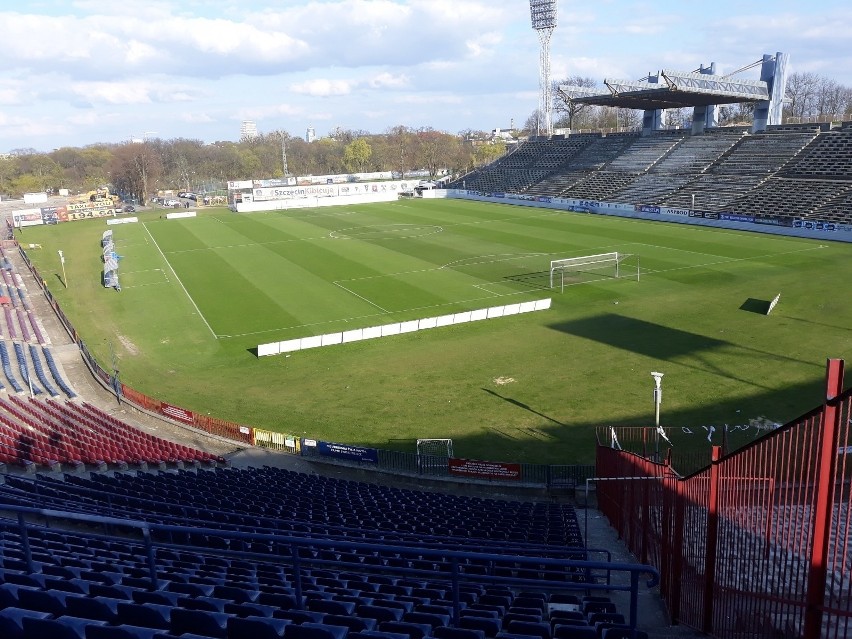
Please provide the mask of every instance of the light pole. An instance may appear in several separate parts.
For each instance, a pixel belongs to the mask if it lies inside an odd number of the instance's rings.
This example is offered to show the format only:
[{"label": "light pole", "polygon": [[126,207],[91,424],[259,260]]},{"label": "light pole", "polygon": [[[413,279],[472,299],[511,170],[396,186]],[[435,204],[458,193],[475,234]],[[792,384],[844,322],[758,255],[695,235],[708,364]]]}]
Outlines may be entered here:
[{"label": "light pole", "polygon": [[694,212],[695,209],[695,193],[691,194],[691,208]]},{"label": "light pole", "polygon": [[660,450],[659,440],[660,436],[660,409],[662,393],[661,386],[661,381],[664,375],[663,373],[657,372],[651,372],[655,384],[654,393],[655,421],[655,461],[659,462]]},{"label": "light pole", "polygon": [[63,283],[66,289],[68,288],[67,278],[65,268],[65,262],[64,255],[62,250],[58,250],[58,254],[60,259],[62,269],[63,279]]}]

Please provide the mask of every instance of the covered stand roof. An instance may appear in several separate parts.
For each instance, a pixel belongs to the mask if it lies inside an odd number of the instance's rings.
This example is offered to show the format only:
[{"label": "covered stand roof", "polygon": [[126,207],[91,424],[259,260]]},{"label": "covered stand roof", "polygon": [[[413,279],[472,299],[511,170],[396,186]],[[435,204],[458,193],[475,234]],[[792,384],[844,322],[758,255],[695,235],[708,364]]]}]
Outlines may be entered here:
[{"label": "covered stand roof", "polygon": [[664,70],[655,76],[649,75],[646,81],[633,81],[605,79],[606,92],[579,86],[563,85],[558,88],[567,98],[577,103],[645,110],[653,110],[760,101],[770,99],[767,83],[762,81],[733,79],[729,77],[698,73],[689,73]]}]

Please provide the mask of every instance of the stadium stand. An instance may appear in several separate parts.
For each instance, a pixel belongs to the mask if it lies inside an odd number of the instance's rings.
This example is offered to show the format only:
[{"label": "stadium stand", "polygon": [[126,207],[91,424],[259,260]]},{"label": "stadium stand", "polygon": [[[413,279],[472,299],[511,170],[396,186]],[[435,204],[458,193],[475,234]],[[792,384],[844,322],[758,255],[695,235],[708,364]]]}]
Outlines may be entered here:
[{"label": "stadium stand", "polygon": [[[95,526],[102,516],[110,527],[145,518],[156,548],[133,538],[133,529],[125,525],[124,539],[71,527],[29,525],[25,545],[17,521],[0,519],[0,627],[9,637],[66,636],[103,637],[154,637],[158,631],[185,637],[281,637],[295,639],[478,639],[521,636],[570,638],[575,630],[601,637],[604,631],[635,629],[637,602],[632,598],[629,614],[603,593],[620,587],[606,583],[608,572],[645,567],[582,561],[585,556],[573,507],[557,504],[507,501],[412,491],[269,468],[219,469],[212,471],[184,471],[108,476],[7,476],[0,493],[4,509],[50,508],[54,516],[82,517]],[[525,541],[550,528],[558,533],[546,543]],[[351,529],[334,524],[345,513],[352,513]],[[405,528],[414,525],[429,526],[429,536]],[[571,529],[572,547],[565,547],[563,529]],[[510,529],[519,532],[517,542],[505,537]],[[469,529],[485,535],[465,536]],[[226,511],[207,510],[212,504]]]},{"label": "stadium stand", "polygon": [[89,404],[64,403],[11,396],[7,399],[0,398],[0,419],[3,428],[4,442],[2,463],[34,470],[39,466],[56,471],[61,463],[75,470],[82,470],[87,464],[99,469],[108,464],[126,468],[128,464],[145,469],[149,463],[162,467],[166,464],[208,464],[224,463],[223,458],[151,435],[117,419]]},{"label": "stadium stand", "polygon": [[[561,196],[579,199],[653,205],[716,212],[733,211],[762,218],[790,218],[842,222],[850,222],[847,191],[852,181],[852,125],[835,130],[825,124],[770,126],[765,133],[749,134],[746,127],[715,129],[700,135],[686,136],[681,132],[665,132],[645,137],[629,134],[567,136],[551,140],[537,138],[506,158],[464,177],[468,189],[496,192],[514,192],[537,196]],[[462,180],[449,186],[461,188]],[[572,147],[566,143],[579,137]]]},{"label": "stadium stand", "polygon": [[0,362],[2,365],[5,377],[14,390],[19,393],[23,392],[23,388],[19,383],[12,370],[9,354],[5,341],[0,341]]}]

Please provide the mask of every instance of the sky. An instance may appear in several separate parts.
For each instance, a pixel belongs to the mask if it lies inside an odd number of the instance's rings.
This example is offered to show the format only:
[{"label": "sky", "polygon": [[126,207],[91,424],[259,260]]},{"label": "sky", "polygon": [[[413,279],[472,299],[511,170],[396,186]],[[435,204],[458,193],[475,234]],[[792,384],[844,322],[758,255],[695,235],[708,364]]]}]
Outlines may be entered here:
[{"label": "sky", "polygon": [[[26,0],[22,2],[1,1],[0,13],[0,153],[31,148],[39,151],[148,138],[238,141],[242,120],[253,120],[261,133],[283,130],[301,138],[311,126],[320,137],[337,128],[381,133],[397,125],[453,132],[522,126],[538,104],[539,39],[532,29],[528,0],[239,0]],[[571,76],[636,80],[661,68],[688,72],[715,61],[718,73],[729,73],[778,51],[789,53],[792,72],[815,72],[852,87],[852,4],[848,0],[774,1],[697,1],[558,0],[557,25],[551,37],[551,78],[562,79]],[[737,77],[758,80],[758,71],[750,70]]]}]

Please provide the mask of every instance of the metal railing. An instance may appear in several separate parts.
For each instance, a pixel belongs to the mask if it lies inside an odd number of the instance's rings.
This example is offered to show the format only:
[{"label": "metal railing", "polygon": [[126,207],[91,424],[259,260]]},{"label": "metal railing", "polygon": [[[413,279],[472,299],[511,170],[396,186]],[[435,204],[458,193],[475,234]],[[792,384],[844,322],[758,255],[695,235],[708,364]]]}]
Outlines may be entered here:
[{"label": "metal railing", "polygon": [[599,507],[641,562],[653,564],[661,572],[661,593],[674,620],[717,637],[740,638],[774,636],[814,638],[852,636],[852,550],[849,513],[852,506],[852,389],[843,392],[843,360],[828,360],[824,404],[726,456],[714,445],[710,464],[688,476],[680,477],[670,463],[612,447],[608,441],[598,442],[598,474],[611,480],[597,484]]}]

